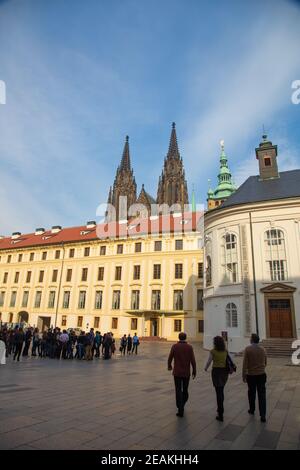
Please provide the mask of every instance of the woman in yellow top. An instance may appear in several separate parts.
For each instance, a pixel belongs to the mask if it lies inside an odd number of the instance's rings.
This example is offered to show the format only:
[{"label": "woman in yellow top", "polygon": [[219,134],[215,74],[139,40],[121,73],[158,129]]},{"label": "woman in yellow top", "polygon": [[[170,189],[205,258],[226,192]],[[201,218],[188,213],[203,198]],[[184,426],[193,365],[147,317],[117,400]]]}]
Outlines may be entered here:
[{"label": "woman in yellow top", "polygon": [[207,371],[211,363],[213,364],[212,369],[212,381],[216,391],[217,404],[218,408],[217,411],[219,415],[215,418],[219,421],[223,422],[224,408],[224,388],[227,382],[229,373],[227,365],[227,359],[228,353],[226,349],[225,343],[223,338],[217,335],[214,339],[214,348],[210,352],[209,357],[207,363],[205,367],[205,371]]}]

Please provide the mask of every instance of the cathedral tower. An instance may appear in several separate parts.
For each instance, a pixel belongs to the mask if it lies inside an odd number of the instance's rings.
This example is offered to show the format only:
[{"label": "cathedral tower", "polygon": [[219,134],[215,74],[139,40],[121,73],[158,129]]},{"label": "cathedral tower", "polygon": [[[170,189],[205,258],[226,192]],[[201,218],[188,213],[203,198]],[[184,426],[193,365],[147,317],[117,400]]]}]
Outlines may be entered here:
[{"label": "cathedral tower", "polygon": [[188,204],[188,195],[187,184],[182,159],[179,152],[176,133],[175,124],[173,122],[168,153],[164,161],[164,165],[162,173],[159,179],[157,195],[157,203],[160,205],[166,204],[170,206],[177,204],[183,209],[185,204]]},{"label": "cathedral tower", "polygon": [[[129,138],[127,135],[120,165],[118,166],[113,186],[109,191],[108,204],[114,206],[116,213],[116,219],[127,219],[128,210],[130,206],[136,202],[137,196],[137,188],[130,161]],[[113,215],[108,209],[107,216],[107,221],[113,220]],[[127,197],[127,208],[125,202],[121,197]]]}]

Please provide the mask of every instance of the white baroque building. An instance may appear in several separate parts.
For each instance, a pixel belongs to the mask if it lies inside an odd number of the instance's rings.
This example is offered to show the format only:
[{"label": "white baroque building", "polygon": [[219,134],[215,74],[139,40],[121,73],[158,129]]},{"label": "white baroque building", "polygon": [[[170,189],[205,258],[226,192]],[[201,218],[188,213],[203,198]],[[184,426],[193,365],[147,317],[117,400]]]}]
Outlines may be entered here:
[{"label": "white baroque building", "polygon": [[206,274],[204,294],[204,348],[210,348],[214,336],[222,334],[228,338],[228,349],[233,352],[240,352],[248,344],[251,333],[257,332],[261,339],[300,338],[300,169],[278,173],[277,162],[277,147],[267,140],[267,135],[263,139],[256,151],[256,155],[259,165],[259,175],[249,177],[234,194],[219,206],[207,212],[205,216],[205,266]]}]

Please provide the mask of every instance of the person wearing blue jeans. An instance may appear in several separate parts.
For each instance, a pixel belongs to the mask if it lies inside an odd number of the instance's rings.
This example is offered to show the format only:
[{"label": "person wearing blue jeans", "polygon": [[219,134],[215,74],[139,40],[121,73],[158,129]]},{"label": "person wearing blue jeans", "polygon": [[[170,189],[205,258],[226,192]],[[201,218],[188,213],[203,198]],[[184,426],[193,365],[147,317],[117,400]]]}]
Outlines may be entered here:
[{"label": "person wearing blue jeans", "polygon": [[137,354],[139,343],[140,345],[139,339],[137,335],[137,333],[135,333],[134,337],[133,335],[132,343],[133,343],[132,353],[133,355],[135,351],[135,354]]}]

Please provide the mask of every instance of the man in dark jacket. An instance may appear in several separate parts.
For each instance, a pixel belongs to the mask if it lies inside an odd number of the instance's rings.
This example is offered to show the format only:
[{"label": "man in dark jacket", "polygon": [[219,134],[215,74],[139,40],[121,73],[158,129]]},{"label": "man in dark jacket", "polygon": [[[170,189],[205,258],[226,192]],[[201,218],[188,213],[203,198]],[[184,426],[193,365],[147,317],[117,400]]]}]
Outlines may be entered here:
[{"label": "man in dark jacket", "polygon": [[15,351],[13,359],[15,360],[17,356],[17,361],[19,361],[23,346],[24,340],[25,340],[25,336],[22,328],[19,328],[16,332],[14,336]]},{"label": "man in dark jacket", "polygon": [[111,351],[113,344],[113,337],[112,339],[111,333],[107,333],[107,334],[104,341],[103,340],[104,354],[104,359],[107,360],[111,358],[111,355],[112,351]]},{"label": "man in dark jacket", "polygon": [[[188,389],[191,372],[190,369],[192,365],[192,374],[193,380],[196,376],[196,363],[194,353],[192,346],[188,344],[186,340],[187,336],[186,333],[179,333],[179,342],[172,346],[168,360],[168,370],[173,370],[176,394],[176,405],[178,409],[177,416],[182,418],[184,415],[184,407],[189,398]],[[172,368],[172,362],[174,359],[174,368]]]},{"label": "man in dark jacket", "polygon": [[32,336],[32,330],[33,329],[29,328],[26,330],[25,337],[25,345],[23,351],[22,356],[28,356],[28,354],[31,342]]}]

